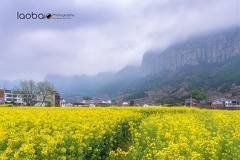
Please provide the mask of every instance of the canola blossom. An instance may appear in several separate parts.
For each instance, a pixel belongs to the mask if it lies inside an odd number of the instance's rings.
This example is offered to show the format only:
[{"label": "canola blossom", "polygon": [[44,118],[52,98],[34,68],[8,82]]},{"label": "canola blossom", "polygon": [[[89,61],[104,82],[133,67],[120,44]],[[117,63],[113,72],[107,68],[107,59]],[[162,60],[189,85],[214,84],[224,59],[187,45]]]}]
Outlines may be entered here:
[{"label": "canola blossom", "polygon": [[114,107],[102,108],[98,107],[92,108],[56,108],[13,107],[11,108],[0,108],[0,159],[87,159],[168,159],[240,159],[240,111],[210,110],[204,110],[192,108],[166,108],[162,107],[156,108],[148,108]]},{"label": "canola blossom", "polygon": [[229,159],[240,160],[240,111],[212,110],[188,109],[176,109],[162,109],[156,110],[157,113],[153,114],[142,120],[141,125],[137,128],[132,128],[133,141],[134,143],[128,151],[128,155],[124,157],[127,159],[147,159],[151,160],[154,159],[190,159],[194,160],[219,159],[231,160]]}]

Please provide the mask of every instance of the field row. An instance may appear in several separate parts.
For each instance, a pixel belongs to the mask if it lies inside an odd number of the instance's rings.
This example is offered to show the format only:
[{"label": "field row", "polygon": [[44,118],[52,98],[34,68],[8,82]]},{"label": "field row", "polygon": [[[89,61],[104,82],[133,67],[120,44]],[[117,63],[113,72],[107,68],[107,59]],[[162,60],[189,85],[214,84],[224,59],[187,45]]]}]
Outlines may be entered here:
[{"label": "field row", "polygon": [[90,108],[29,108],[0,108],[0,159],[104,159],[236,159],[240,159],[240,111],[217,111],[183,108]]},{"label": "field row", "polygon": [[113,157],[124,157],[127,159],[150,159],[148,160],[157,159],[197,159],[224,159],[228,160],[231,159],[240,160],[240,111],[212,111],[193,109],[186,110],[176,109],[176,112],[170,109],[165,112],[159,112],[151,115],[143,120],[140,126],[136,128],[131,128],[131,132],[134,138],[133,143],[127,153],[112,152]]}]

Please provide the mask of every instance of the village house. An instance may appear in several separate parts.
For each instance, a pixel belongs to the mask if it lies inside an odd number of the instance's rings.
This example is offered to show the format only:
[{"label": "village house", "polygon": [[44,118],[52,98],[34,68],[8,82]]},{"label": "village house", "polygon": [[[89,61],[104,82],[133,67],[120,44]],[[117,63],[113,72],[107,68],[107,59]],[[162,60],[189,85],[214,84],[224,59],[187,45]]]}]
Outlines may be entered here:
[{"label": "village house", "polygon": [[236,99],[224,98],[223,97],[224,107],[240,107],[240,100]]},{"label": "village house", "polygon": [[192,98],[187,98],[189,99],[185,99],[185,105],[188,106],[196,106],[198,102],[197,100]]},{"label": "village house", "polygon": [[60,101],[60,105],[61,107],[65,107],[66,106],[66,102],[64,98],[61,98]]},{"label": "village house", "polygon": [[162,95],[162,93],[158,91],[158,92],[153,91],[149,91],[147,94],[149,99],[153,100],[157,100],[161,98],[162,98],[163,93]]},{"label": "village house", "polygon": [[216,108],[220,108],[224,106],[223,102],[220,100],[216,100],[211,103],[211,107]]},{"label": "village house", "polygon": [[236,99],[226,98],[223,98],[216,100],[212,102],[211,107],[215,108],[228,107],[240,107],[240,100]]}]

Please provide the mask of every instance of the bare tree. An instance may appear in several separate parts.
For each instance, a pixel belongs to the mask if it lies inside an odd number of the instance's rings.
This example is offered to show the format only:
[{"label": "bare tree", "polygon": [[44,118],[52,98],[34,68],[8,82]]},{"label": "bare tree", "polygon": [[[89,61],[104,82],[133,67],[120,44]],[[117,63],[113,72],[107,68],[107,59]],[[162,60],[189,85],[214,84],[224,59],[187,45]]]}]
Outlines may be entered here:
[{"label": "bare tree", "polygon": [[15,86],[15,89],[14,89],[16,93],[22,94],[23,99],[27,106],[29,106],[34,105],[34,101],[33,101],[36,96],[37,90],[36,83],[32,80],[23,80],[25,81],[20,81],[18,86]]},{"label": "bare tree", "polygon": [[45,101],[47,101],[51,103],[54,98],[53,96],[54,96],[56,92],[52,83],[47,81],[43,81],[45,82],[41,82],[37,83],[37,92],[39,96],[39,100],[38,98],[39,101],[40,99],[41,107]]}]

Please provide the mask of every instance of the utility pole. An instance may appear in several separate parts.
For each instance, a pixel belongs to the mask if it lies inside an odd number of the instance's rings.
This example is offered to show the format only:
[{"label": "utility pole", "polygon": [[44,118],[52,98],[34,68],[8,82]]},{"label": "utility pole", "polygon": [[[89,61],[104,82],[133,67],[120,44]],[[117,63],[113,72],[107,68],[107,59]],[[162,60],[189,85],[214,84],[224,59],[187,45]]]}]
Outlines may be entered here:
[{"label": "utility pole", "polygon": [[190,107],[192,107],[192,94],[191,96]]}]

